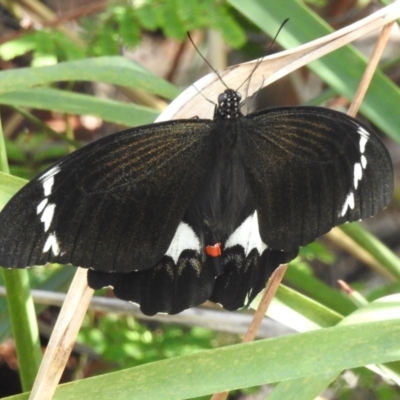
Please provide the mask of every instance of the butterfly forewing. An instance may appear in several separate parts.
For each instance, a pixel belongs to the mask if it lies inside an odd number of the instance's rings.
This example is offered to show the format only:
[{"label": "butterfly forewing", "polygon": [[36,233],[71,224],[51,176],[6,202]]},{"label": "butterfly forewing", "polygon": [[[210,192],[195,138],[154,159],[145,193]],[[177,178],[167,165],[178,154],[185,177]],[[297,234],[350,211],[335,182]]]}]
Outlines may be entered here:
[{"label": "butterfly forewing", "polygon": [[151,267],[164,255],[195,191],[210,165],[210,131],[208,121],[190,120],[183,122],[171,122],[141,127],[116,134],[84,147],[67,157],[32,181],[9,202],[0,216],[0,261],[3,266],[16,267],[44,264],[49,261],[68,263],[75,265],[90,266],[98,270],[127,272]]},{"label": "butterfly forewing", "polygon": [[241,150],[258,211],[261,237],[273,249],[290,250],[311,242],[335,226],[348,221],[354,221],[369,217],[389,203],[393,189],[393,175],[391,161],[386,149],[378,137],[357,121],[341,113],[327,109],[312,107],[291,107],[266,110],[250,115],[244,119],[245,133],[241,137]]}]

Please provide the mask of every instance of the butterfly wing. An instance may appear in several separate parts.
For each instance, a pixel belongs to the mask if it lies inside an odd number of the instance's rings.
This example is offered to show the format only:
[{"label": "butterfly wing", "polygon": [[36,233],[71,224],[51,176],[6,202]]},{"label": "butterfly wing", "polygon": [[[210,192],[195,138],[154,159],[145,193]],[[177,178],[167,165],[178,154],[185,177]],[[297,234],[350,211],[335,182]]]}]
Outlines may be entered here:
[{"label": "butterfly wing", "polygon": [[116,297],[139,304],[143,313],[147,315],[153,315],[160,312],[174,314],[203,303],[209,298],[214,286],[215,279],[220,273],[217,267],[202,251],[198,252],[190,249],[182,252],[176,261],[167,255],[162,257],[160,261],[152,268],[146,270],[127,273],[110,273],[92,270],[88,270],[88,280],[89,286],[95,289],[111,286]]},{"label": "butterfly wing", "polygon": [[393,176],[392,165],[387,150],[376,134],[356,120],[344,114],[332,110],[315,107],[289,107],[273,109],[252,114],[241,120],[243,134],[240,136],[243,161],[247,170],[249,182],[254,195],[259,218],[260,234],[264,242],[271,248],[279,250],[291,250],[311,242],[334,227],[347,221],[355,221],[369,217],[387,205],[391,198],[393,190]]},{"label": "butterfly wing", "polygon": [[192,197],[210,165],[210,121],[188,120],[154,124],[124,131],[92,143],[66,157],[23,187],[5,207],[0,215],[0,265],[7,267],[22,267],[50,262],[70,263],[103,271],[127,272],[146,269],[156,264],[165,254]]},{"label": "butterfly wing", "polygon": [[297,249],[287,252],[271,249],[263,242],[260,236],[257,211],[248,216],[245,220],[232,234],[228,239],[226,243],[221,261],[223,272],[217,278],[210,299],[212,301],[220,304],[225,308],[229,310],[235,310],[251,303],[259,292],[265,287],[267,281],[275,269],[281,264],[287,263],[297,256]]}]

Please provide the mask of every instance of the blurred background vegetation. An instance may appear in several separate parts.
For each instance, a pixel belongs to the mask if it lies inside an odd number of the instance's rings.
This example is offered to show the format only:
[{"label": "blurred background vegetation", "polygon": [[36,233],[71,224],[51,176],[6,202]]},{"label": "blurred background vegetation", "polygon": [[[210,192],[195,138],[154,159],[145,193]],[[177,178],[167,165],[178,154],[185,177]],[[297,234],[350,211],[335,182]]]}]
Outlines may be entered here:
[{"label": "blurred background vegetation", "polygon": [[[0,70],[19,73],[22,68],[34,67],[24,76],[12,73],[0,81],[0,98],[2,122],[11,174],[28,180],[60,158],[82,145],[123,128],[152,122],[160,111],[183,89],[210,71],[186,37],[188,30],[204,57],[217,69],[248,60],[281,50],[279,40],[270,47],[275,28],[268,35],[235,6],[236,1],[212,0],[115,0],[111,1],[89,0],[0,0]],[[168,318],[143,320],[136,311],[134,316],[122,310],[112,312],[96,309],[88,312],[75,349],[63,377],[63,382],[240,342],[240,330],[213,328],[213,322],[199,326],[184,319],[168,323]],[[400,291],[400,268],[398,260],[394,257],[392,269],[384,263],[375,269],[344,251],[332,238],[319,241],[302,250],[300,257],[291,263],[285,283],[344,317],[364,303]],[[300,104],[318,104],[346,111],[349,101],[332,88],[319,76],[306,68],[302,68],[261,91],[252,102],[252,107],[260,109],[272,106]],[[400,399],[400,391],[393,383],[364,368],[343,372],[321,395],[323,399]],[[297,3],[309,14],[318,16],[334,28],[339,29],[370,14],[383,5],[376,1],[318,0],[303,2],[284,0],[288,11]],[[0,397],[19,393],[18,368],[11,334],[7,303],[0,298]],[[399,190],[389,208],[364,224],[396,254],[400,252]],[[29,274],[32,287],[55,291],[65,291],[74,272],[70,267],[53,266],[32,269]],[[400,81],[400,32],[395,29],[380,68],[396,86]],[[37,309],[42,346],[45,346],[59,310],[57,300],[49,300],[46,306],[37,302]],[[149,72],[149,84],[141,75],[135,83],[135,71],[125,75],[108,56],[122,56],[138,64]],[[53,66],[71,61],[68,79],[56,74],[47,80],[43,77],[32,83],[36,68]],[[264,399],[272,389],[266,386],[232,392],[230,399]],[[380,133],[392,156],[397,178],[400,162],[399,137],[389,139],[384,132]],[[356,48],[368,58],[376,38],[376,32],[357,41]],[[336,283],[339,278],[345,281],[358,291],[350,296],[343,294]],[[291,332],[272,320],[268,326],[268,336]],[[299,14],[296,21],[307,32],[313,29]],[[90,58],[99,58],[99,64],[85,63]],[[100,293],[110,299],[112,292],[104,290]],[[206,304],[206,310],[216,310],[218,306]],[[100,78],[103,65],[109,75]],[[268,6],[273,10],[276,2],[270,1]],[[13,88],[5,91],[6,84]]]}]

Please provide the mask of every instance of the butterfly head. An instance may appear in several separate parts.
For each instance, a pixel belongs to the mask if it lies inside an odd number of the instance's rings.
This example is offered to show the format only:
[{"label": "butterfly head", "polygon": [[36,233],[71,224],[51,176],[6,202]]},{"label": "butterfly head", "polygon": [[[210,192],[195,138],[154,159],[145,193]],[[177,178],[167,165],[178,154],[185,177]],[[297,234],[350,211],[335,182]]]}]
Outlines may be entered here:
[{"label": "butterfly head", "polygon": [[242,105],[241,100],[242,98],[239,92],[237,92],[231,89],[227,89],[222,93],[218,96],[218,105],[215,112],[215,118],[226,119],[232,119],[237,118],[242,115],[240,109]]}]

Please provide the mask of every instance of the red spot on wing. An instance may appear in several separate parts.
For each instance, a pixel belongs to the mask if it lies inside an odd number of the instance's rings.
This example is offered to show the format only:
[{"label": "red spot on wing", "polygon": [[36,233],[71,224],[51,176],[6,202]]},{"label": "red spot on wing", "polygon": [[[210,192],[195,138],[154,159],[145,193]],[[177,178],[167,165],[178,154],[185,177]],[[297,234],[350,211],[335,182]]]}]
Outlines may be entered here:
[{"label": "red spot on wing", "polygon": [[207,255],[213,257],[217,257],[221,256],[222,252],[221,251],[221,243],[217,243],[214,245],[208,245],[205,250]]}]

